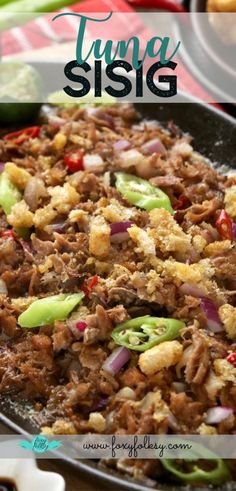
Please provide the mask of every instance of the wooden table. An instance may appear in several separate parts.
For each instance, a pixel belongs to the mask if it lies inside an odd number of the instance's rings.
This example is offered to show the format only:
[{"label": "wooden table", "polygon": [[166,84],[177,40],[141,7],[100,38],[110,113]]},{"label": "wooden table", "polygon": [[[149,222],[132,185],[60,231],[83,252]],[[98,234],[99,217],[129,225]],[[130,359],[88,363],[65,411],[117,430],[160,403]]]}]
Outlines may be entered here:
[{"label": "wooden table", "polygon": [[[37,464],[40,469],[47,471],[51,471],[60,473],[64,478],[66,482],[66,491],[111,491],[111,486],[100,480],[93,478],[86,474],[75,470],[70,465],[66,464],[61,460],[38,460]],[[0,422],[0,434],[5,435],[14,433],[1,423]],[[119,491],[124,491],[120,488],[115,488]],[[44,491],[50,491],[49,489]]]}]

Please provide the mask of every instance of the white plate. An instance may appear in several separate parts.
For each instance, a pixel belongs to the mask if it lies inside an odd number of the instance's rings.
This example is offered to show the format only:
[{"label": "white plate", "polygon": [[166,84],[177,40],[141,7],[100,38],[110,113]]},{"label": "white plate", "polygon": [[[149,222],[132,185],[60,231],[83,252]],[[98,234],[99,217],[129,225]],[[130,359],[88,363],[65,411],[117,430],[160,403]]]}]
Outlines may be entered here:
[{"label": "white plate", "polygon": [[12,480],[16,485],[18,491],[40,491],[65,491],[65,482],[62,476],[56,473],[52,472],[46,472],[39,470],[34,459],[0,459],[0,479],[6,478]]}]

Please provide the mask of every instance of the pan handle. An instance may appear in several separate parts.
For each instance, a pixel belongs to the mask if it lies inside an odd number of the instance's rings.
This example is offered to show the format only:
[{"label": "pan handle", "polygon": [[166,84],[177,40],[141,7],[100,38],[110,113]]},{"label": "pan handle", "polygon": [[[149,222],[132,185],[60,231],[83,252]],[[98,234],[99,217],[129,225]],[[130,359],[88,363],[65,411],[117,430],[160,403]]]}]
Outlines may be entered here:
[{"label": "pan handle", "polygon": [[153,9],[157,9],[166,10],[170,12],[172,12],[181,13],[186,12],[186,6],[185,8],[186,0],[128,0],[129,3],[133,6],[138,8]]}]

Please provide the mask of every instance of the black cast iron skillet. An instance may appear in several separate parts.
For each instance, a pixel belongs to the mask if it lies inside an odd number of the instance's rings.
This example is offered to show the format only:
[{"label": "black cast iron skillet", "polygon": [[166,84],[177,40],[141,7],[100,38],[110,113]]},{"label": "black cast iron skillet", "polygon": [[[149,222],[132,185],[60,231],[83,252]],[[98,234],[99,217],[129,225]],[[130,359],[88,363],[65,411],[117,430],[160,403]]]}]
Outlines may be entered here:
[{"label": "black cast iron skillet", "polygon": [[[144,118],[156,119],[165,125],[171,120],[183,130],[190,133],[193,138],[193,146],[205,156],[210,159],[218,166],[225,165],[227,169],[231,168],[236,168],[236,121],[229,116],[215,109],[211,106],[202,104],[186,95],[182,95],[182,103],[148,104],[136,104],[138,110]],[[67,462],[80,472],[83,471],[111,484],[111,488],[122,490],[137,491],[150,491],[151,488],[124,475],[101,467],[95,461],[80,461],[62,457]],[[29,418],[27,406],[11,403],[6,397],[0,401],[0,420],[18,434],[35,434],[39,430],[32,422]],[[168,484],[161,482],[156,485],[155,491],[190,491],[189,486]],[[236,491],[236,482],[231,482],[226,484],[221,487],[214,487],[215,491]],[[63,64],[54,64],[54,80],[60,79],[59,74],[63,69]],[[48,65],[43,63],[34,64],[44,78]],[[197,491],[207,491],[210,487],[197,487],[191,488]],[[54,86],[47,90],[55,90],[55,84]]]}]

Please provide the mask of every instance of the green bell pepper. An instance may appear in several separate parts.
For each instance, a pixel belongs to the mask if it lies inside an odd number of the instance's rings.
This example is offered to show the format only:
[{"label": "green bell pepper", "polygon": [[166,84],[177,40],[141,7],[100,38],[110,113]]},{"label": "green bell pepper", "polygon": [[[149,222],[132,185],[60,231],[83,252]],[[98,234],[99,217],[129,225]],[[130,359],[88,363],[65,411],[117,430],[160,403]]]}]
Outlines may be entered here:
[{"label": "green bell pepper", "polygon": [[8,174],[7,171],[3,171],[0,176],[0,205],[3,209],[6,215],[10,214],[12,208],[15,204],[21,200],[21,194],[17,187],[11,182]]},{"label": "green bell pepper", "polygon": [[116,179],[116,188],[128,202],[136,206],[146,210],[150,211],[155,208],[164,208],[173,214],[173,211],[169,197],[160,189],[152,185],[146,180],[140,178],[133,175],[121,172],[115,173]]},{"label": "green bell pepper", "polygon": [[167,471],[175,476],[181,480],[185,481],[187,483],[207,483],[217,485],[227,481],[230,477],[230,473],[228,468],[226,464],[221,458],[216,458],[211,460],[211,462],[215,462],[216,466],[213,470],[206,471],[202,469],[196,465],[193,466],[193,470],[191,472],[187,472],[181,471],[175,461],[170,459],[165,459],[161,460],[162,464]]},{"label": "green bell pepper", "polygon": [[71,312],[82,299],[84,296],[83,292],[72,294],[62,294],[51,296],[34,301],[28,308],[28,309],[19,316],[18,320],[18,324],[23,328],[30,328],[42,326],[52,323],[57,320],[65,320]]},{"label": "green bell pepper", "polygon": [[132,350],[141,351],[145,351],[165,341],[173,340],[177,338],[181,329],[185,327],[185,323],[175,319],[161,318],[148,316],[144,316],[129,320],[119,325],[113,330],[112,335],[113,340],[119,345],[124,346]]}]

